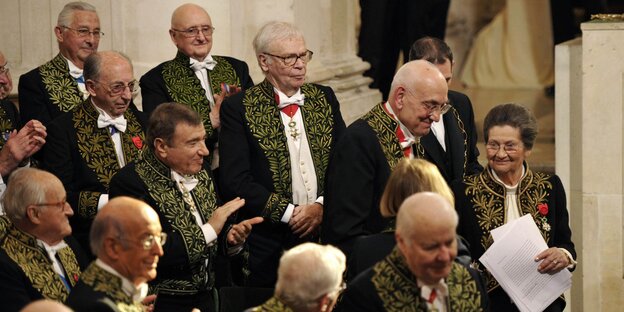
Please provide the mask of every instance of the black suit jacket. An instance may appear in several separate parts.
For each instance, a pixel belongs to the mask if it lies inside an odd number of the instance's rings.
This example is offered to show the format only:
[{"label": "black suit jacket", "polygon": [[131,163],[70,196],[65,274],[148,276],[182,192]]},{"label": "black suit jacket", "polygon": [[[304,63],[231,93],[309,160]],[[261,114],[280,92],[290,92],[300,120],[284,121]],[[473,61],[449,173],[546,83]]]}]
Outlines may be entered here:
[{"label": "black suit jacket", "polygon": [[[115,151],[112,139],[108,128],[97,128],[97,119],[99,115],[89,98],[79,106],[55,119],[48,127],[48,135],[42,152],[44,157],[43,167],[58,177],[63,184],[67,192],[67,199],[75,213],[70,219],[74,235],[85,250],[89,251],[89,233],[92,221],[97,212],[97,206],[100,195],[108,193],[109,184],[112,177],[120,168]],[[145,137],[143,131],[145,123],[144,114],[131,105],[124,115],[127,121],[126,132],[120,133],[126,164],[138,157]]]},{"label": "black suit jacket", "polygon": [[425,158],[436,165],[449,185],[453,180],[481,172],[483,168],[478,161],[479,152],[476,146],[477,140],[477,133],[474,118],[474,113],[470,99],[465,94],[455,91],[449,90],[448,95],[448,99],[452,106],[451,110],[442,116],[445,129],[445,141],[447,149],[445,153],[432,130],[419,140],[425,151]]}]

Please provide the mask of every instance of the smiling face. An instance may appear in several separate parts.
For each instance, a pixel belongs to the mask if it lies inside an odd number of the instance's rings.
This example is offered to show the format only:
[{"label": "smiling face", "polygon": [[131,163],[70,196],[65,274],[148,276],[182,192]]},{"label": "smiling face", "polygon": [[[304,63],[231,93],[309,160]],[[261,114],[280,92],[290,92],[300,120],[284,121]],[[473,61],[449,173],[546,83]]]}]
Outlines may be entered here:
[{"label": "smiling face", "polygon": [[265,74],[268,81],[279,90],[288,96],[292,96],[304,84],[307,64],[303,60],[299,59],[291,66],[285,65],[282,59],[263,53],[269,53],[277,56],[284,57],[295,55],[306,55],[307,49],[303,37],[292,37],[284,40],[276,41],[272,42],[269,46],[270,51],[266,51],[258,56],[260,65],[262,70]]},{"label": "smiling face", "polygon": [[204,35],[201,31],[195,36],[191,37],[187,37],[180,31],[185,31],[191,29],[200,29],[213,27],[212,22],[210,17],[204,9],[194,4],[187,4],[176,9],[172,16],[171,28],[169,32],[171,39],[181,53],[197,60],[203,60],[211,50],[212,46],[212,34],[208,35]]},{"label": "smiling face", "polygon": [[[98,49],[100,37],[90,34],[84,37],[80,37],[76,30],[85,29],[91,31],[100,31],[100,23],[96,12],[76,10],[73,13],[73,19],[70,25],[55,26],[55,34],[59,45],[59,49],[62,54],[78,67],[83,69],[83,64],[87,57]],[[66,28],[61,26],[69,27]]]},{"label": "smiling face", "polygon": [[522,141],[519,129],[508,125],[503,126],[494,126],[489,129],[488,136],[488,141],[486,145],[488,164],[496,173],[502,179],[507,183],[516,184],[512,183],[521,177],[523,163],[532,151],[526,149]]},{"label": "smiling face", "polygon": [[206,133],[202,124],[196,125],[191,125],[184,123],[180,123],[176,125],[175,131],[170,143],[168,144],[160,139],[156,146],[158,156],[160,160],[173,170],[181,174],[197,174],[202,168],[204,157],[208,156],[209,152],[205,145]]},{"label": "smiling face", "polygon": [[434,81],[432,80],[424,81],[422,85],[419,85],[411,90],[407,87],[399,87],[397,91],[397,100],[396,104],[397,110],[396,114],[401,123],[407,127],[414,136],[421,137],[429,133],[432,123],[439,120],[442,116],[437,112],[431,112],[427,107],[440,107],[447,102],[447,87],[443,80],[438,79]]}]

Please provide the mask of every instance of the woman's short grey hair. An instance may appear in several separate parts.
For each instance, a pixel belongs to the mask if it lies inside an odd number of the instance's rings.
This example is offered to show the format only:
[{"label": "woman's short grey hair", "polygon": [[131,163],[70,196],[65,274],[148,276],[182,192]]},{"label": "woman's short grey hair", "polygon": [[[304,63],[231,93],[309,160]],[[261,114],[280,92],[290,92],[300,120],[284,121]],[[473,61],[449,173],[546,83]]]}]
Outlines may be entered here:
[{"label": "woman's short grey hair", "polygon": [[330,245],[321,245],[313,243],[304,243],[293,248],[285,252],[281,257],[278,272],[278,280],[276,284],[275,294],[282,302],[295,311],[307,311],[318,305],[318,300],[326,294],[337,293],[342,282],[342,276],[346,267],[346,262],[345,255],[338,249]]},{"label": "woman's short grey hair", "polygon": [[2,206],[8,218],[14,223],[18,223],[25,219],[26,219],[26,209],[29,205],[45,203],[46,198],[46,189],[47,183],[39,181],[33,183],[33,176],[40,170],[32,168],[19,168],[10,175],[10,179],[6,189],[2,197]]},{"label": "woman's short grey hair", "polygon": [[489,111],[484,120],[483,131],[485,142],[487,144],[489,137],[489,131],[492,127],[499,126],[510,126],[519,130],[522,142],[524,146],[527,150],[531,150],[534,144],[538,131],[537,121],[535,117],[527,107],[513,103],[501,104],[496,106]]},{"label": "woman's short grey hair", "polygon": [[69,27],[73,21],[73,13],[76,11],[86,11],[93,12],[97,13],[96,8],[92,5],[88,3],[84,2],[71,2],[66,4],[63,8],[59,14],[57,21],[57,26],[64,26]]},{"label": "woman's short grey hair", "polygon": [[272,53],[270,45],[274,42],[294,38],[303,38],[303,35],[299,29],[293,24],[286,22],[271,21],[262,26],[256,35],[253,41],[253,47],[257,57],[260,53]]}]

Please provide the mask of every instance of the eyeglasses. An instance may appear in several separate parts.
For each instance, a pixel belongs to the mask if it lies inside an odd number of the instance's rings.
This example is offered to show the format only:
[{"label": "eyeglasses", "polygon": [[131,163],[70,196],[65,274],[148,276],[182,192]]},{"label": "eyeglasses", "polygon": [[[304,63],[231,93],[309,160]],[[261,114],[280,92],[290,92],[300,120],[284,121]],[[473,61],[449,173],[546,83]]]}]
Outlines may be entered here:
[{"label": "eyeglasses", "polygon": [[[149,235],[139,241],[141,246],[144,250],[150,250],[156,244],[157,244],[162,247],[165,243],[167,238],[167,234],[163,232],[162,232],[157,236],[153,235]],[[120,237],[118,237],[118,239],[128,241],[134,241],[132,240]]]},{"label": "eyeglasses", "polygon": [[194,38],[198,36],[200,32],[205,36],[210,36],[214,33],[215,28],[211,26],[202,26],[201,28],[195,27],[190,28],[185,30],[180,30],[174,29],[172,28],[173,31],[181,33],[184,37],[189,38]]},{"label": "eyeglasses", "polygon": [[301,59],[304,63],[308,63],[312,58],[313,54],[313,52],[309,50],[308,49],[305,53],[298,55],[295,54],[286,56],[280,56],[269,53],[264,52],[263,54],[264,54],[277,58],[281,59],[284,65],[288,66],[292,66],[296,64],[297,60]]},{"label": "eyeglasses", "polygon": [[63,200],[58,202],[46,203],[32,204],[33,206],[40,207],[50,206],[53,207],[58,207],[62,210],[65,208],[68,203],[67,203],[66,199]]},{"label": "eyeglasses", "polygon": [[62,27],[73,31],[81,38],[87,37],[91,35],[92,35],[96,38],[101,38],[99,37],[104,36],[104,33],[99,30],[90,31],[88,28],[82,28],[76,29],[65,26],[60,26]]},{"label": "eyeglasses", "polygon": [[[129,90],[133,95],[137,93],[139,89],[139,85],[137,81],[135,80],[131,80],[127,85],[121,82],[119,82],[108,85],[107,89],[113,97],[122,94],[125,90],[127,87]],[[101,82],[97,80],[93,80],[96,81],[94,82],[101,83]]]},{"label": "eyeglasses", "polygon": [[[437,114],[442,115],[446,113],[451,109],[451,105],[448,103],[444,103],[440,105],[436,104],[433,104],[429,102],[421,102],[422,107],[424,107],[427,111],[429,116],[433,115],[435,113],[439,113]],[[403,87],[405,91],[413,96],[415,96],[411,90],[404,87]]]},{"label": "eyeglasses", "polygon": [[0,66],[0,75],[9,74],[10,68],[8,62],[4,63],[6,64]]},{"label": "eyeglasses", "polygon": [[507,143],[503,145],[498,144],[500,143],[493,142],[489,142],[485,145],[488,151],[497,153],[500,149],[502,145],[505,152],[509,154],[510,153],[514,153],[518,151],[520,147],[520,144],[516,143]]}]

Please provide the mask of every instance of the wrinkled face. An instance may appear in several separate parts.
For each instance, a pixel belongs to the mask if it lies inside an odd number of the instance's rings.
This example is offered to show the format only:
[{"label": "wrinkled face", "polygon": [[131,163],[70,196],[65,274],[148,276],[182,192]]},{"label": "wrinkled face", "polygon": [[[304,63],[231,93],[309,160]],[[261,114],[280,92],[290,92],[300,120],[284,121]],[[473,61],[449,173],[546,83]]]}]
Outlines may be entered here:
[{"label": "wrinkled face", "polygon": [[455,227],[452,223],[446,222],[437,222],[428,227],[416,229],[411,237],[401,237],[397,239],[397,243],[400,250],[406,259],[409,268],[412,273],[426,284],[434,284],[442,279],[447,277],[450,272],[453,261],[457,255],[457,244]]},{"label": "wrinkled face", "polygon": [[510,174],[521,172],[524,160],[530,155],[531,151],[526,149],[521,139],[520,129],[507,125],[502,126],[494,126],[488,130],[489,138],[486,144],[487,156],[489,165],[497,174],[500,177]]},{"label": "wrinkled face", "polygon": [[160,237],[162,231],[158,216],[154,211],[150,210],[143,214],[140,221],[130,226],[125,227],[128,233],[124,233],[124,237],[129,248],[120,248],[119,255],[120,272],[136,285],[152,280],[157,276],[157,270],[156,272],[159,257],[163,255],[163,250],[158,239],[152,244],[148,250],[144,248],[143,242],[150,239],[150,237]]},{"label": "wrinkled face", "polygon": [[197,60],[203,60],[211,50],[212,46],[212,34],[206,35],[200,30],[196,36],[188,37],[182,32],[194,29],[204,29],[213,27],[211,20],[208,14],[199,8],[191,7],[180,14],[172,24],[172,29],[170,29],[170,36],[173,42],[181,53]]},{"label": "wrinkled face", "polygon": [[8,63],[6,59],[2,53],[0,53],[0,99],[6,98],[10,93],[12,89],[12,79],[8,67]]},{"label": "wrinkled face", "polygon": [[69,25],[63,25],[72,29],[70,29],[59,26],[55,26],[55,34],[59,43],[59,48],[62,54],[80,68],[83,68],[84,61],[92,53],[97,51],[99,44],[100,37],[92,34],[84,37],[80,37],[77,30],[85,29],[91,31],[100,31],[100,24],[98,16],[95,12],[76,10],[73,13],[73,22]]},{"label": "wrinkled face", "polygon": [[445,63],[441,64],[434,64],[442,74],[447,82],[447,86],[451,86],[450,85],[452,78],[452,62],[447,59],[446,58]]},{"label": "wrinkled face", "polygon": [[[301,59],[297,59],[295,63],[291,66],[285,65],[282,59],[266,54],[260,54],[258,57],[261,68],[265,74],[268,81],[279,90],[289,96],[295,94],[300,87],[304,84],[307,64]],[[282,57],[286,57],[296,55],[305,55],[307,51],[304,39],[300,37],[295,37],[284,40],[274,42],[269,45],[271,51],[263,51],[263,52]]]},{"label": "wrinkled face", "polygon": [[437,107],[439,108],[447,102],[447,87],[443,80],[431,80],[427,79],[418,88],[400,87],[397,89],[396,102],[396,106],[399,112],[395,112],[398,118],[410,131],[415,137],[421,137],[429,133],[432,122],[437,121],[441,118],[439,111],[434,112],[429,108]]},{"label": "wrinkled face", "polygon": [[208,156],[209,152],[205,145],[206,133],[203,125],[189,125],[185,123],[181,123],[176,126],[175,132],[170,145],[165,143],[161,156],[164,163],[173,170],[181,174],[197,174],[202,168],[204,157]]},{"label": "wrinkled face", "polygon": [[134,79],[132,66],[124,59],[120,57],[115,57],[102,60],[100,75],[96,81],[92,80],[87,80],[86,85],[94,103],[112,117],[122,116],[128,108],[133,98],[133,94],[129,87],[123,87],[123,90],[117,91],[122,86],[126,86],[139,83]]},{"label": "wrinkled face", "polygon": [[73,210],[67,202],[66,193],[64,187],[58,179],[49,179],[45,192],[45,202],[37,205],[39,210],[39,218],[44,221],[38,225],[41,229],[40,233],[45,233],[45,237],[40,238],[52,245],[59,242],[72,233],[72,229],[69,223],[69,217],[73,215]]}]

